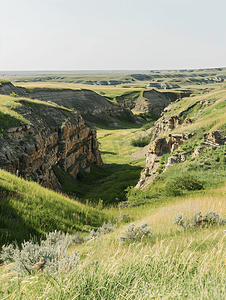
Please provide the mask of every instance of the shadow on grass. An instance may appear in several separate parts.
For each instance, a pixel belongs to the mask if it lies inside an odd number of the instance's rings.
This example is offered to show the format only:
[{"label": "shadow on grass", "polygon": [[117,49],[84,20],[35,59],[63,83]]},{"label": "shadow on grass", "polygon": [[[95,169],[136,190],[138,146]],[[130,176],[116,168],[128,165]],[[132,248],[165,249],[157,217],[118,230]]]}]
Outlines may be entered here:
[{"label": "shadow on grass", "polygon": [[100,151],[100,154],[108,154],[116,156],[117,154],[115,152],[107,151]]},{"label": "shadow on grass", "polygon": [[19,193],[10,191],[0,186],[0,243],[0,248],[5,244],[9,244],[15,241],[20,245],[24,240],[29,240],[31,236],[35,236],[40,237],[39,232],[32,227],[31,224],[25,222],[20,216],[15,208],[10,204],[12,199],[15,201],[20,201]]},{"label": "shadow on grass", "polygon": [[128,186],[132,186],[136,185],[139,179],[142,167],[138,166],[133,166],[126,164],[106,164],[105,167],[99,167],[95,165],[91,165],[91,170],[90,174],[83,172],[79,172],[77,179],[74,178],[59,168],[55,167],[54,170],[55,173],[62,186],[63,191],[69,195],[83,203],[89,202],[89,204],[94,206],[98,204],[101,199],[104,206],[113,205],[117,204],[121,201],[126,200],[126,194],[125,190]]},{"label": "shadow on grass", "polygon": [[7,129],[13,127],[17,127],[21,125],[22,123],[22,121],[18,119],[18,118],[7,113],[4,113],[0,111],[0,134],[3,129]]}]

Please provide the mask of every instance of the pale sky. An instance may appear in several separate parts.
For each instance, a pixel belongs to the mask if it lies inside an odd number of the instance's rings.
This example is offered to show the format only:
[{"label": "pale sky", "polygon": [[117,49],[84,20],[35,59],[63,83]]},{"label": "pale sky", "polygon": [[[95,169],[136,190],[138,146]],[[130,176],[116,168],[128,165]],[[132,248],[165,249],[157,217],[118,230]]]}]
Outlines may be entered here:
[{"label": "pale sky", "polygon": [[0,71],[17,70],[137,70],[204,68],[216,67],[226,67],[226,0],[110,0],[0,0]]}]

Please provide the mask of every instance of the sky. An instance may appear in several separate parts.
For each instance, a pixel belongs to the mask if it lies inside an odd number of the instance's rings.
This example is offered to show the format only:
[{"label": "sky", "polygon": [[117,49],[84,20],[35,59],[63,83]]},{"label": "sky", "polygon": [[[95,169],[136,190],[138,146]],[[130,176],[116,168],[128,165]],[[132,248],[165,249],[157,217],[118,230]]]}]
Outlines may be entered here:
[{"label": "sky", "polygon": [[226,67],[226,23],[225,18],[226,0],[104,0],[2,0],[0,4],[0,71],[23,70],[150,70],[173,69],[190,69],[222,67]]}]

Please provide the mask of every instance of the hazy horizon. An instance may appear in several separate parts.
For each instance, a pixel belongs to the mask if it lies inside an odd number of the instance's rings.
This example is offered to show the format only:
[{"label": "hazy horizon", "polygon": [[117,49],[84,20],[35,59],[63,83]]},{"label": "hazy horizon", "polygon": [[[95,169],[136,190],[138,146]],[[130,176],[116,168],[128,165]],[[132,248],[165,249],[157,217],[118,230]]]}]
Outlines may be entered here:
[{"label": "hazy horizon", "polygon": [[29,0],[9,0],[1,3],[0,34],[0,71],[39,71],[43,72],[76,71],[100,71],[167,70],[218,68],[226,66],[226,47],[224,14],[226,7],[226,2],[222,0],[211,1],[207,0],[157,0],[117,0],[113,1],[99,0],[41,0],[37,1]]}]

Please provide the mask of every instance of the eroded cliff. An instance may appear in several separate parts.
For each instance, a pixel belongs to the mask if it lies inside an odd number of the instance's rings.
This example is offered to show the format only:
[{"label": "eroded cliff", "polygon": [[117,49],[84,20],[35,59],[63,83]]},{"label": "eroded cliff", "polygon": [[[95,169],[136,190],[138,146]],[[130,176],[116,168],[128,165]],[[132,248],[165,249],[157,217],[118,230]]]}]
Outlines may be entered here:
[{"label": "eroded cliff", "polygon": [[13,93],[22,97],[33,99],[37,99],[42,101],[51,103],[68,108],[74,110],[77,114],[81,115],[86,123],[90,126],[96,123],[100,123],[104,125],[112,127],[116,127],[121,126],[120,121],[124,122],[123,121],[135,123],[140,123],[137,117],[133,114],[129,108],[121,106],[114,105],[111,103],[104,97],[90,90],[57,89],[49,88],[40,88],[28,89],[21,87],[15,86],[9,82],[4,84],[0,85],[0,94],[9,95]]},{"label": "eroded cliff", "polygon": [[15,110],[26,120],[25,124],[20,124],[22,126],[5,129],[0,136],[0,168],[5,169],[24,178],[36,181],[45,187],[60,191],[61,186],[53,170],[54,167],[59,168],[76,178],[81,170],[89,172],[91,164],[96,164],[101,167],[103,163],[98,148],[95,130],[91,130],[86,126],[82,117],[76,113],[65,108],[56,107],[50,104],[44,103],[35,103],[28,100],[21,100],[19,108]]}]

